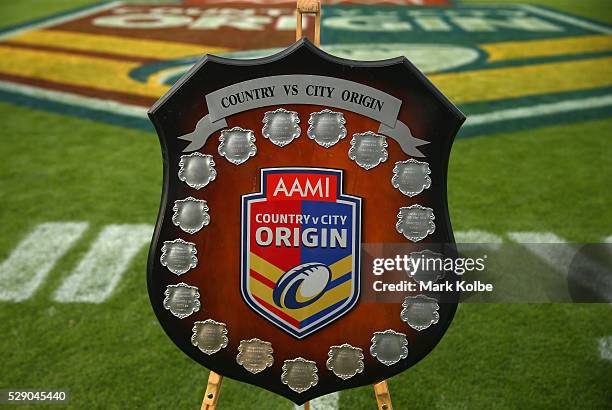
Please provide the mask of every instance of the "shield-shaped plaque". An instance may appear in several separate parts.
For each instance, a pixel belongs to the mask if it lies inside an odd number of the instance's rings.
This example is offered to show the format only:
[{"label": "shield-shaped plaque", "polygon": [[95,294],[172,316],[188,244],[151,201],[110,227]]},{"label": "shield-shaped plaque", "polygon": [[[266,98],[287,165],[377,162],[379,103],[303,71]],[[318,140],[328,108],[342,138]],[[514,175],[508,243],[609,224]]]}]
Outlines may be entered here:
[{"label": "shield-shaped plaque", "polygon": [[280,147],[284,147],[296,138],[300,137],[301,129],[299,126],[300,121],[298,113],[293,111],[288,111],[280,107],[279,109],[265,113],[263,121],[264,125],[262,132],[265,138],[268,138],[271,142]]},{"label": "shield-shaped plaque", "polygon": [[430,187],[432,182],[430,176],[431,172],[428,163],[412,159],[397,162],[393,170],[392,185],[406,195],[412,197],[419,194]]},{"label": "shield-shaped plaque", "polygon": [[192,344],[197,347],[203,352],[207,354],[213,354],[226,347],[228,342],[227,331],[226,324],[218,322],[211,319],[208,319],[204,321],[196,321],[192,330],[193,334],[191,340]]},{"label": "shield-shaped plaque", "polygon": [[348,154],[350,159],[354,160],[358,165],[367,170],[375,167],[382,162],[386,161],[388,157],[386,137],[375,133],[371,131],[367,131],[367,132],[354,135],[351,141],[351,147]]},{"label": "shield-shaped plaque", "polygon": [[415,330],[420,331],[424,330],[437,323],[439,319],[439,306],[436,299],[422,295],[418,295],[413,297],[406,297],[402,305],[404,309],[401,311],[401,318]]},{"label": "shield-shaped plaque", "polygon": [[216,178],[215,164],[212,155],[205,155],[199,152],[194,152],[189,155],[182,155],[179,164],[178,178],[191,187],[197,189],[201,189]]},{"label": "shield-shaped plaque", "polygon": [[151,303],[160,322],[172,341],[194,360],[220,374],[273,391],[300,404],[329,392],[370,384],[392,376],[413,366],[433,349],[451,323],[457,304],[454,300],[434,304],[411,293],[383,304],[367,297],[373,271],[362,248],[365,244],[403,244],[406,254],[420,252],[425,245],[454,243],[446,202],[446,172],[452,141],[465,117],[403,57],[378,63],[343,60],[327,54],[303,39],[281,53],[262,59],[236,61],[207,55],[150,109],[150,114],[160,138],[165,168],[162,201],[148,263],[148,286]]},{"label": "shield-shaped plaque", "polygon": [[197,232],[210,223],[210,216],[208,213],[209,208],[205,200],[197,199],[188,196],[188,198],[174,201],[173,209],[174,213],[172,217],[173,223],[187,233],[192,234]]},{"label": "shield-shaped plaque", "polygon": [[364,368],[364,364],[363,360],[364,356],[361,348],[357,348],[348,344],[344,344],[341,346],[332,346],[328,354],[329,357],[326,364],[327,368],[333,372],[337,376],[345,380],[354,376],[357,374],[362,372]]},{"label": "shield-shaped plaque", "polygon": [[170,311],[175,316],[180,319],[184,319],[200,309],[201,304],[199,300],[200,295],[197,287],[188,285],[184,283],[180,283],[176,285],[168,285],[164,293],[165,297],[162,304],[165,309]]},{"label": "shield-shaped plaque", "polygon": [[333,111],[328,109],[326,109],[319,112],[311,113],[309,120],[308,137],[314,140],[320,145],[326,148],[328,148],[334,145],[346,137],[347,131],[345,126],[346,122],[342,113]]},{"label": "shield-shaped plaque", "polygon": [[408,239],[414,242],[418,242],[425,238],[429,235],[434,233],[436,227],[434,222],[435,216],[432,208],[424,207],[419,204],[415,204],[408,207],[404,207],[400,208],[397,218],[396,228],[398,232],[402,234]]},{"label": "shield-shaped plaque", "polygon": [[173,241],[165,241],[161,249],[162,253],[160,260],[161,264],[167,267],[173,274],[180,275],[184,274],[197,265],[197,250],[195,244],[181,239],[177,239]]}]

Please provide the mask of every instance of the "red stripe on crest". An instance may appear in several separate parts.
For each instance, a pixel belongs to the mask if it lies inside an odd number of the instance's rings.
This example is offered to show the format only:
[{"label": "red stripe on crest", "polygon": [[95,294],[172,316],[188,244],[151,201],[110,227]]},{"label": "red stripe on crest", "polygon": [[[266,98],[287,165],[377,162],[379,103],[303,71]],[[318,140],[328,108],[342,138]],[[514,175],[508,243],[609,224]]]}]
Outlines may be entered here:
[{"label": "red stripe on crest", "polygon": [[254,279],[260,282],[266,286],[274,290],[275,284],[276,283],[269,279],[255,271],[251,269],[250,272],[250,276]]},{"label": "red stripe on crest", "polygon": [[279,317],[292,325],[297,328],[301,327],[300,326],[300,321],[298,321],[272,305],[269,304],[260,298],[254,295],[252,295],[253,298],[267,309],[272,312]]}]

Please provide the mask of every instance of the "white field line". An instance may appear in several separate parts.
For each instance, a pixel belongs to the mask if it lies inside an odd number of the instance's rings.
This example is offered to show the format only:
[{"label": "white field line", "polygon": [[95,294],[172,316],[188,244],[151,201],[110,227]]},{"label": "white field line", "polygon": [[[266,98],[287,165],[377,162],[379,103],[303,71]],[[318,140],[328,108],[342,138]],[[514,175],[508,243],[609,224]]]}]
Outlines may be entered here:
[{"label": "white field line", "polygon": [[9,38],[32,30],[45,28],[54,25],[63,23],[72,20],[90,15],[100,11],[106,10],[122,3],[117,1],[99,5],[90,8],[54,18],[46,19],[43,21],[35,23],[11,30],[4,33],[0,34],[0,40],[5,40]]},{"label": "white field line", "polygon": [[0,90],[16,93],[27,96],[47,101],[52,101],[79,107],[81,106],[96,110],[103,111],[126,116],[146,119],[147,115],[147,110],[145,107],[121,103],[111,100],[107,100],[91,97],[87,97],[72,93],[50,90],[38,87],[13,83],[4,81],[0,81]]},{"label": "white field line", "polygon": [[109,225],[104,228],[87,253],[54,294],[54,300],[60,302],[77,302],[100,303],[105,301],[113,292],[133,258],[143,247],[151,241],[153,230],[152,225]]},{"label": "white field line", "polygon": [[[567,277],[569,267],[572,260],[578,251],[574,246],[570,245],[562,238],[550,232],[511,232],[507,234],[510,239],[522,245],[528,251],[539,258],[551,267],[563,275]],[[546,246],[546,244],[558,244],[554,246]],[[566,244],[565,246],[560,244]]]},{"label": "white field line", "polygon": [[[62,302],[78,302],[101,303],[110,297],[136,253],[150,241],[153,227],[149,225],[110,225],[105,227],[83,258],[55,293],[54,300]],[[31,297],[57,262],[73,245],[88,227],[87,222],[69,222],[67,223],[46,223],[38,225],[26,238],[21,241],[5,261],[0,264],[0,301],[9,301],[20,302]],[[507,236],[565,276],[568,268],[577,251],[575,247],[553,233],[545,232],[509,232]],[[493,250],[497,249],[501,246],[502,238],[487,231],[470,230],[456,232],[457,242]],[[333,396],[321,401],[320,406],[334,401]],[[612,235],[603,239],[603,243],[612,243]],[[566,244],[548,247],[545,244]]]},{"label": "white field line", "polygon": [[[339,392],[335,392],[315,399],[310,402],[310,406],[311,410],[334,410],[338,409],[339,405]],[[296,410],[300,410],[304,409],[304,406],[295,405],[294,408]]]},{"label": "white field line", "polygon": [[63,223],[44,223],[37,226],[25,239],[21,241],[4,262],[0,266],[0,301],[8,301],[19,302],[29,299],[43,282],[48,274],[58,261],[73,245],[88,227],[88,223],[82,222],[67,222]]},{"label": "white field line", "polygon": [[553,10],[544,9],[533,5],[521,4],[520,7],[532,13],[547,17],[573,25],[582,28],[605,34],[612,34],[612,28],[585,20],[553,11]]},{"label": "white field line", "polygon": [[603,96],[560,101],[553,103],[548,103],[508,109],[500,110],[482,114],[476,114],[468,116],[465,125],[466,127],[487,124],[509,120],[513,120],[557,114],[566,112],[604,107],[612,105],[612,95],[605,95]]},{"label": "white field line", "polygon": [[608,337],[603,337],[598,340],[598,348],[600,356],[602,360],[612,361],[612,336],[606,336]]},{"label": "white field line", "polygon": [[499,236],[485,231],[475,230],[471,230],[467,231],[459,231],[455,233],[455,239],[458,245],[465,244],[471,248],[478,248],[495,250],[501,248],[502,238]]}]

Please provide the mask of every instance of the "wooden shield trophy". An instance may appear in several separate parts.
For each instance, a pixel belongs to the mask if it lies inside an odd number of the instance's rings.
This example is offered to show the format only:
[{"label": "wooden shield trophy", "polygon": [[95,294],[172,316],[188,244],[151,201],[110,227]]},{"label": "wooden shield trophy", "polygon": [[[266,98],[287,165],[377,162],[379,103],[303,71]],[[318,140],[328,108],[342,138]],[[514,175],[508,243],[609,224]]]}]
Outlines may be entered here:
[{"label": "wooden shield trophy", "polygon": [[[187,355],[212,371],[205,405],[214,408],[222,375],[264,388],[300,404],[331,392],[380,382],[411,367],[434,348],[452,321],[458,301],[437,299],[435,294],[405,291],[399,300],[379,300],[372,296],[372,258],[365,245],[401,244],[405,249],[421,251],[426,244],[455,244],[447,208],[446,175],[452,141],[465,117],[404,57],[374,62],[344,60],[325,53],[305,38],[281,52],[262,59],[238,60],[207,55],[186,74],[149,110],[162,146],[164,165],[163,197],[148,262],[148,290],[153,309],[167,335]],[[376,388],[381,406],[391,406],[384,383]],[[307,2],[297,11],[319,13],[318,2]]]}]

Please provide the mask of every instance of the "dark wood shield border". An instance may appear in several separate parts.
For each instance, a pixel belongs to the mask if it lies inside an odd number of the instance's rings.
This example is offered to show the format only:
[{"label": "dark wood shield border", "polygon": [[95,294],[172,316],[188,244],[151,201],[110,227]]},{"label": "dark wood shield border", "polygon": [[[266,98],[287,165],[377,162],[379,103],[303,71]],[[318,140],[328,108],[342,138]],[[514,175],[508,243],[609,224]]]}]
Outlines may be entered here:
[{"label": "dark wood shield border", "polygon": [[[381,381],[407,369],[427,355],[441,339],[451,322],[457,306],[455,299],[440,304],[438,324],[418,333],[399,320],[400,304],[359,300],[349,313],[300,341],[272,324],[249,308],[240,295],[240,195],[259,191],[260,168],[302,166],[344,169],[344,193],[363,198],[362,243],[389,243],[408,242],[394,230],[399,207],[419,203],[434,208],[436,231],[422,242],[455,244],[447,204],[446,184],[447,168],[452,142],[465,117],[405,58],[368,62],[345,60],[326,54],[307,40],[301,40],[287,49],[266,59],[236,60],[207,55],[152,107],[149,114],[158,133],[163,155],[164,179],[160,210],[149,255],[147,281],[150,300],[156,315],[166,333],[179,348],[198,363],[225,376],[256,385],[284,396],[299,404],[328,393]],[[348,137],[329,149],[320,147],[306,136],[308,114],[328,107],[308,105],[292,105],[284,107],[300,113],[302,133],[300,137],[284,148],[277,147],[260,136],[263,114],[280,106],[250,110],[227,118],[228,127],[240,126],[256,131],[258,154],[240,166],[231,164],[217,153],[220,132],[215,132],[200,151],[214,156],[218,173],[217,180],[198,192],[178,180],[179,160],[188,142],[176,138],[193,131],[198,120],[208,113],[204,95],[227,86],[255,78],[287,74],[308,74],[334,77],[368,85],[403,100],[398,118],[410,127],[413,135],[431,143],[419,147],[431,167],[432,187],[415,198],[406,197],[392,187],[390,181],[394,163],[409,158],[392,138],[387,138],[389,159],[370,171],[363,170],[347,157],[351,133],[378,129],[378,122],[342,109],[347,121]],[[171,223],[173,201],[190,196],[207,200],[212,222],[198,234],[189,236]],[[197,242],[199,265],[188,274],[178,277],[159,264],[162,241],[177,238]],[[385,366],[372,357],[369,350],[373,331],[381,331],[392,328],[407,334],[410,350],[407,358],[392,366]],[[339,379],[325,367],[329,347],[348,343],[363,349],[366,370],[347,380]],[[182,320],[175,317],[162,306],[166,286],[184,281],[199,288],[202,304],[200,311]],[[239,341],[254,337],[272,342],[275,362],[273,366],[258,374],[251,374],[235,362]],[[209,318],[227,323],[229,342],[227,347],[209,357],[190,343],[193,322]],[[317,362],[319,383],[301,394],[293,391],[280,382],[282,362],[299,356]]]}]

